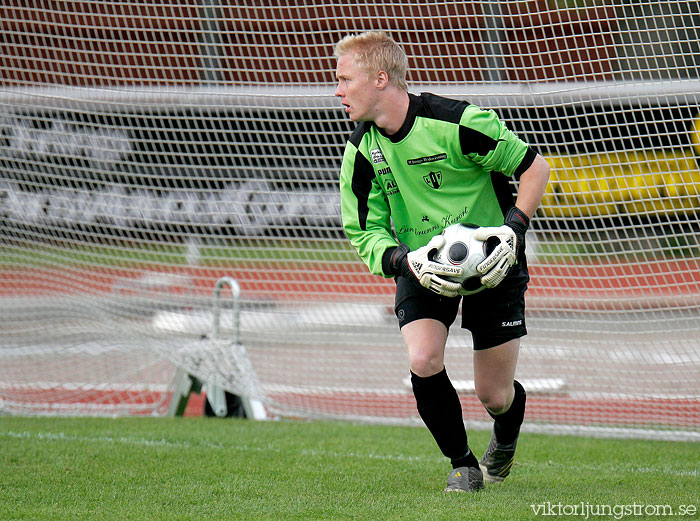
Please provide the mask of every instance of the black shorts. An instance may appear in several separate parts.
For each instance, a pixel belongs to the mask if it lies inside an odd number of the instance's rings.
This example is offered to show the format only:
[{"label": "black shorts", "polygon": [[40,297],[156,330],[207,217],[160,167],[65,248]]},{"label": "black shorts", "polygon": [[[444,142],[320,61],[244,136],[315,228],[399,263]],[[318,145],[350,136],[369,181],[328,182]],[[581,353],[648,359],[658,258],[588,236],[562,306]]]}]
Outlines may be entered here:
[{"label": "black shorts", "polygon": [[396,277],[395,313],[399,321],[399,328],[417,319],[428,318],[440,321],[449,329],[458,314],[461,300],[462,314],[461,327],[470,331],[473,338],[473,346],[475,350],[486,349],[526,335],[524,294],[527,288],[527,283],[486,289],[474,295],[451,298],[441,296],[403,277]]}]

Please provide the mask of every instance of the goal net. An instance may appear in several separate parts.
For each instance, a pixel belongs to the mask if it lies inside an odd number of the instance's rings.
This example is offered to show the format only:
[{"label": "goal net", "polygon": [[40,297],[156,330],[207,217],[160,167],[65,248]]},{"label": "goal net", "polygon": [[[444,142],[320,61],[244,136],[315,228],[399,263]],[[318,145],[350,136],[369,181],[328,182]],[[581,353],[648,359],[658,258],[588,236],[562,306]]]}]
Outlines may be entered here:
[{"label": "goal net", "polygon": [[[699,440],[700,436],[700,130],[699,7],[696,1],[604,1],[344,2],[324,0],[284,3],[247,0],[12,1],[0,10],[0,414],[167,414],[178,370],[197,376],[202,382],[261,401],[269,415],[413,423],[418,417],[407,380],[407,359],[393,312],[393,282],[369,274],[348,245],[340,224],[338,174],[344,145],[353,127],[335,98],[333,44],[349,33],[382,28],[403,44],[409,58],[410,92],[430,91],[491,108],[551,163],[552,180],[527,238],[532,279],[527,296],[529,336],[524,337],[517,376],[528,390],[528,429]],[[454,325],[446,349],[446,364],[461,397],[466,421],[473,427],[486,426],[489,419],[473,393],[471,337]],[[213,288],[223,276],[238,282],[240,297],[214,299]]]}]

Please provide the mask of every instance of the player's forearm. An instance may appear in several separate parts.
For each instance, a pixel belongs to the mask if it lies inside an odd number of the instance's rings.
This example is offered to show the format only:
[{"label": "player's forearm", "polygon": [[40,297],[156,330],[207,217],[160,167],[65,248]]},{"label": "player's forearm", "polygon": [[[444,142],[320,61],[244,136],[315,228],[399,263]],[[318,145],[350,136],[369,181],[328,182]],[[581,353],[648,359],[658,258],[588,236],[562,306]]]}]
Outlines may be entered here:
[{"label": "player's forearm", "polygon": [[360,258],[368,268],[371,273],[385,277],[391,277],[395,275],[389,271],[385,270],[382,262],[384,254],[387,249],[395,248],[397,244],[392,235],[387,231],[377,229],[373,232],[362,231],[355,227],[346,225],[345,228],[346,235]]},{"label": "player's forearm", "polygon": [[516,204],[517,207],[530,218],[534,215],[544,195],[549,178],[550,168],[546,160],[538,154],[525,172],[521,175]]}]

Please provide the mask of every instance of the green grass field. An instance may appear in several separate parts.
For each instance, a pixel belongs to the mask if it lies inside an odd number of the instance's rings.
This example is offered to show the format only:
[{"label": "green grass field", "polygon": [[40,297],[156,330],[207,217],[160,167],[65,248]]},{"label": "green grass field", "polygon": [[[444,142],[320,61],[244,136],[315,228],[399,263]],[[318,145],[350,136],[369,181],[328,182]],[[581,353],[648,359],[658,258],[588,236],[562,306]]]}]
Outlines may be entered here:
[{"label": "green grass field", "polygon": [[[94,419],[0,417],[0,520],[231,520],[432,520],[611,519],[697,519],[700,506],[700,444],[688,443],[593,439],[523,433],[514,472],[504,483],[475,494],[446,494],[442,492],[449,469],[425,428],[382,426],[334,422],[260,422],[230,419],[192,418],[165,419],[151,418]],[[472,446],[479,455],[488,442],[488,432],[469,432]]]},{"label": "green grass field", "polygon": [[[68,266],[110,266],[127,267],[151,265],[164,265],[180,266],[188,264],[188,245],[180,243],[152,242],[145,241],[111,245],[82,242],[57,244],[4,245],[0,250],[0,267],[30,267],[63,265]],[[358,262],[358,257],[346,239],[325,240],[264,238],[234,240],[222,245],[200,244],[199,249],[199,264],[203,266],[227,266],[274,260],[282,262]],[[586,262],[604,255],[607,260],[636,260],[639,254],[632,251],[616,251],[616,241],[591,242],[550,237],[536,245],[538,262],[547,263],[570,262]],[[658,238],[657,253],[661,259],[696,258],[700,253],[697,240],[686,236],[669,234]]]}]

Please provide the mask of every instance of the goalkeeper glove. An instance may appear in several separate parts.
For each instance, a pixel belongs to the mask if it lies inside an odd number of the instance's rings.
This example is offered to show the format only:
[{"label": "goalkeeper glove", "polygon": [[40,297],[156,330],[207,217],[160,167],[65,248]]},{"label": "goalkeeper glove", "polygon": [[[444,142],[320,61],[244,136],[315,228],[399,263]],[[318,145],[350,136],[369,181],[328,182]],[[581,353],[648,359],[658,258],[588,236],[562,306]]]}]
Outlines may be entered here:
[{"label": "goalkeeper glove", "polygon": [[440,295],[448,297],[456,297],[461,286],[459,283],[446,280],[442,276],[460,276],[463,272],[462,267],[452,266],[432,261],[430,255],[444,245],[445,239],[441,234],[432,238],[428,244],[414,251],[410,251],[408,246],[402,243],[391,253],[390,262],[390,268],[393,273],[418,282],[422,286]]},{"label": "goalkeeper glove", "polygon": [[477,270],[482,274],[481,281],[483,285],[489,288],[494,288],[504,280],[510,270],[524,250],[525,242],[525,234],[529,225],[529,218],[514,205],[506,214],[504,225],[499,227],[482,227],[477,229],[474,234],[474,239],[486,241],[494,237],[500,241],[490,255],[477,266]]},{"label": "goalkeeper glove", "polygon": [[515,206],[512,206],[505,216],[504,225],[508,226],[513,229],[516,236],[516,259],[520,258],[523,253],[524,255],[525,245],[525,235],[528,229],[530,220],[527,215]]}]

